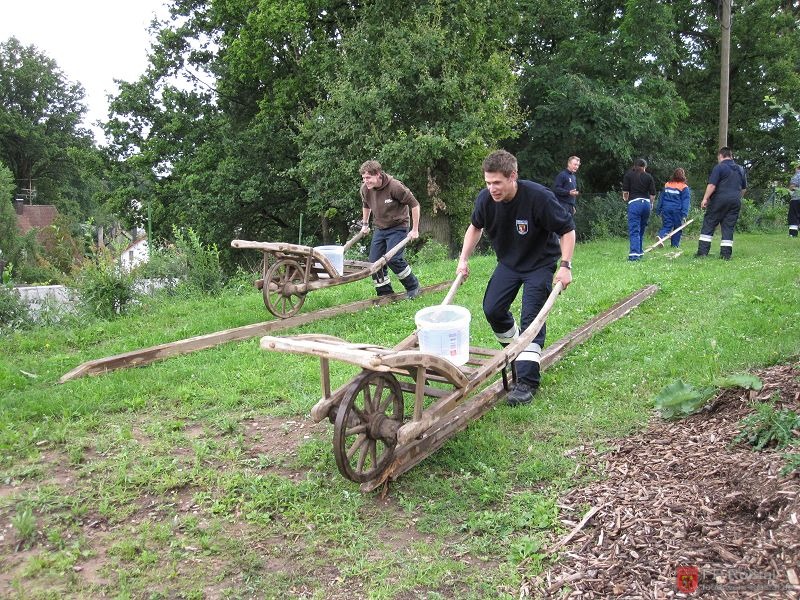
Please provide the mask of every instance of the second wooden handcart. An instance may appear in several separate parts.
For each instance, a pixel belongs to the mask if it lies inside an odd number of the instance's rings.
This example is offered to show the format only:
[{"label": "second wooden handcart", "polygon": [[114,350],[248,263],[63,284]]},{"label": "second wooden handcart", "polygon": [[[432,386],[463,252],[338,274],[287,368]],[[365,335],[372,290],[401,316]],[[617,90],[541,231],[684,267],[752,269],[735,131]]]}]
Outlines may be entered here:
[{"label": "second wooden handcart", "polygon": [[[390,260],[407,245],[410,240],[407,236],[374,263],[345,259],[340,272],[326,254],[317,247],[275,242],[261,242],[235,239],[231,242],[231,246],[238,249],[256,249],[264,254],[261,269],[261,278],[255,282],[256,287],[262,290],[265,307],[277,318],[287,318],[297,314],[303,305],[306,295],[311,291],[364,279],[384,269]],[[360,231],[341,248],[343,254],[363,237],[364,233]]]}]

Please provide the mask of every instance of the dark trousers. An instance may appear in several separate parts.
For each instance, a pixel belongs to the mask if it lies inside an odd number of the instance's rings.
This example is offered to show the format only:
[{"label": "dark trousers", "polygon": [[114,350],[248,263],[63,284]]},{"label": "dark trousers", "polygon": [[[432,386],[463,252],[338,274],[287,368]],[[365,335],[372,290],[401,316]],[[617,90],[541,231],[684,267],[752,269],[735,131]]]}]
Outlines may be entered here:
[{"label": "dark trousers", "polygon": [[[521,326],[522,332],[531,324],[545,303],[551,291],[555,264],[527,272],[517,272],[499,262],[487,285],[483,301],[483,309],[487,320],[502,346],[506,346],[515,338],[516,322],[509,309],[521,287],[523,288],[521,318]],[[539,364],[541,351],[545,340],[546,326],[543,326],[537,335],[516,360],[517,380],[537,388],[540,382],[540,373]]]},{"label": "dark trousers", "polygon": [[712,198],[705,213],[699,238],[697,255],[702,256],[708,255],[716,226],[721,225],[720,257],[730,258],[732,254],[733,239],[735,226],[741,209],[741,199],[722,199]]},{"label": "dark trousers", "polygon": [[798,237],[798,232],[800,229],[800,198],[795,199],[791,199],[789,205],[788,219],[789,233],[792,237]]},{"label": "dark trousers", "polygon": [[[681,208],[675,208],[673,209],[662,209],[662,226],[658,233],[658,237],[661,239],[671,231],[678,227],[682,224]],[[683,231],[682,230],[670,236],[671,246],[677,248],[679,246]]]},{"label": "dark trousers", "polygon": [[638,260],[643,256],[643,238],[648,222],[651,208],[649,199],[639,198],[628,201],[628,226],[630,247],[628,259],[633,261]]},{"label": "dark trousers", "polygon": [[[407,229],[403,226],[382,229],[374,229],[369,255],[369,260],[372,264],[377,261],[385,254],[404,239],[407,235]],[[404,257],[405,247],[386,263],[388,268],[392,270],[404,284],[409,281],[412,274],[411,267]],[[375,283],[376,288],[388,288],[388,293],[391,293],[391,286],[388,276],[388,269],[385,267],[372,276]]]}]

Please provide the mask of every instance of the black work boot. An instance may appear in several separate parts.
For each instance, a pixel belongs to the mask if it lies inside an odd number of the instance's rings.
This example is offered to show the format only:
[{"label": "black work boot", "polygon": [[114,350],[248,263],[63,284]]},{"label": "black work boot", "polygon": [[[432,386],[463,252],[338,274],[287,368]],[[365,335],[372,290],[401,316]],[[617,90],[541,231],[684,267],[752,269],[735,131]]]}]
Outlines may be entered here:
[{"label": "black work boot", "polygon": [[379,272],[373,275],[376,292],[378,296],[390,295],[394,293],[389,277],[383,272]]},{"label": "black work boot", "polygon": [[698,248],[697,252],[695,256],[701,258],[708,256],[712,242],[700,241],[698,243]]},{"label": "black work boot", "polygon": [[410,274],[400,280],[400,281],[406,290],[406,294],[407,298],[412,299],[420,295],[420,288],[419,281],[416,276],[412,272]]},{"label": "black work boot", "polygon": [[512,388],[507,397],[507,404],[510,406],[516,406],[527,405],[531,403],[534,395],[538,392],[538,387],[524,382],[517,382]]},{"label": "black work boot", "polygon": [[732,256],[732,248],[729,246],[724,246],[720,248],[720,258],[724,260],[730,260]]}]

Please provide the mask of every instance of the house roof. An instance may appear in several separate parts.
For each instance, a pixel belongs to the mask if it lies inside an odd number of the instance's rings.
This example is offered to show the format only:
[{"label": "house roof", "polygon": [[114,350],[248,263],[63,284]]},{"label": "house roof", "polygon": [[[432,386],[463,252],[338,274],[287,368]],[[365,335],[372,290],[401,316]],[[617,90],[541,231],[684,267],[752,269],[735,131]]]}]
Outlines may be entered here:
[{"label": "house roof", "polygon": [[20,232],[24,234],[33,229],[42,229],[51,225],[58,215],[56,207],[52,205],[22,205],[22,214],[17,214],[17,225]]}]

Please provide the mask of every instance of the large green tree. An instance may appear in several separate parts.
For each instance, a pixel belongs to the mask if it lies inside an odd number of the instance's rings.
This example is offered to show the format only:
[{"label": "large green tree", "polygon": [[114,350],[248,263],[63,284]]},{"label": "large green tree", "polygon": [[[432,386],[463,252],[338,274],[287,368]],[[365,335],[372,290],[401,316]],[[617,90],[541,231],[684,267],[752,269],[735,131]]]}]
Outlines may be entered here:
[{"label": "large green tree", "polygon": [[[507,44],[498,43],[501,32],[492,16],[504,12],[504,2],[415,3],[413,10],[404,10],[394,2],[375,2],[365,9],[357,27],[344,36],[340,64],[326,79],[319,105],[303,122],[299,170],[310,197],[309,208],[318,215],[360,218],[358,165],[366,159],[379,159],[387,170],[404,181],[423,204],[423,215],[447,215],[445,222],[464,227],[476,191],[482,184],[480,164],[488,151],[496,147],[500,139],[511,137],[521,118],[516,101],[516,85]],[[446,226],[437,230],[449,235]]]},{"label": "large green tree", "polygon": [[41,204],[55,204],[62,211],[76,216],[89,211],[96,200],[102,168],[90,134],[80,124],[86,109],[84,102],[84,91],[79,83],[70,82],[54,60],[37,50],[35,46],[24,46],[14,37],[0,44],[0,159],[13,173],[19,193],[35,189],[36,193],[34,201]]}]

